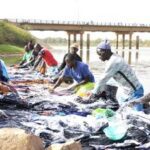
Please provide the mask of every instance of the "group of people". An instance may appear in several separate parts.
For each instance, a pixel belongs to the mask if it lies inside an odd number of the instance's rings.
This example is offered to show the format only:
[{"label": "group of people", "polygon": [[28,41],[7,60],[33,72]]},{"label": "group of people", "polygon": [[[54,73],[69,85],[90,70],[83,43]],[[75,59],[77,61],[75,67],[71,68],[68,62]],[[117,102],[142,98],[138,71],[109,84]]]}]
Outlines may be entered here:
[{"label": "group of people", "polygon": [[[28,43],[25,47],[25,53],[19,67],[22,68],[30,66],[32,71],[37,69],[40,65],[40,72],[47,75],[53,79],[54,83],[51,89],[51,93],[63,82],[70,83],[74,83],[66,90],[73,90],[77,92],[83,89],[87,90],[88,99],[92,100],[93,102],[99,100],[102,93],[105,89],[105,87],[111,79],[115,80],[119,86],[118,92],[123,91],[123,95],[121,93],[117,99],[120,106],[128,105],[132,104],[135,110],[139,111],[143,111],[143,103],[150,101],[150,95],[143,97],[144,93],[144,90],[142,85],[135,74],[132,68],[126,63],[122,57],[112,52],[111,47],[109,41],[105,40],[98,45],[96,50],[99,57],[102,61],[106,62],[105,70],[99,81],[95,83],[95,79],[93,74],[88,65],[82,61],[81,57],[77,53],[79,49],[78,44],[74,43],[71,47],[71,51],[64,55],[63,61],[58,67],[58,63],[52,54],[48,49],[44,48],[39,44],[33,45],[32,41]],[[6,67],[1,59],[0,64],[0,80],[3,82],[8,82],[9,78]]]}]

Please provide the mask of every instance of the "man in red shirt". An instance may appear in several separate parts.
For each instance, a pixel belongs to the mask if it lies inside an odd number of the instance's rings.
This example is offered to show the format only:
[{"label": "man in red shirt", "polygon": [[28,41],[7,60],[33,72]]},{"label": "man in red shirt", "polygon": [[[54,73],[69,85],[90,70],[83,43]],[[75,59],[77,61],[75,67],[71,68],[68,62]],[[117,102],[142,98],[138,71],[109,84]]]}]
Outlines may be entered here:
[{"label": "man in red shirt", "polygon": [[34,64],[33,70],[35,70],[40,62],[43,60],[43,64],[46,63],[47,67],[47,74],[51,76],[52,76],[58,73],[58,68],[57,66],[58,64],[56,60],[53,56],[52,54],[48,49],[44,48],[39,44],[35,44],[34,49],[34,50],[39,52],[38,54],[39,56],[36,62],[35,61],[35,66]]}]

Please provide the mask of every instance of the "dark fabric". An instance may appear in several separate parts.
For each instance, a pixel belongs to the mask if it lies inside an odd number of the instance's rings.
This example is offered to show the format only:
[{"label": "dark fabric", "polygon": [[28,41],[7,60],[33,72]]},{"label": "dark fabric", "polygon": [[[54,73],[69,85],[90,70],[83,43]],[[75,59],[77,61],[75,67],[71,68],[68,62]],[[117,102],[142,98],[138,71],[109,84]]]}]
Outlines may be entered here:
[{"label": "dark fabric", "polygon": [[[1,94],[0,101],[0,109],[4,110],[0,114],[0,128],[9,127],[19,128],[24,129],[27,133],[31,133],[40,137],[43,139],[43,144],[45,148],[52,144],[57,143],[64,143],[70,139],[74,139],[76,141],[81,141],[82,146],[83,150],[90,150],[113,149],[117,150],[121,149],[127,150],[131,149],[132,150],[136,148],[141,149],[149,149],[149,145],[142,145],[146,142],[148,144],[150,141],[150,128],[149,119],[148,115],[143,118],[143,120],[138,116],[133,117],[134,113],[127,116],[127,121],[130,125],[135,127],[129,129],[125,137],[119,141],[113,141],[107,138],[103,132],[103,129],[109,125],[105,124],[101,124],[101,120],[90,120],[91,116],[83,117],[94,110],[92,109],[101,108],[116,107],[116,102],[113,100],[109,100],[108,97],[115,98],[115,89],[111,93],[112,88],[108,87],[106,93],[106,99],[100,99],[92,104],[79,104],[73,101],[73,97],[69,96],[65,98],[64,93],[62,97],[57,95],[46,92],[46,87],[40,84],[36,85],[30,85],[29,93],[22,92],[18,92],[20,96],[13,94],[9,94],[5,96]],[[24,70],[24,74],[21,72],[13,73],[13,77],[19,81],[19,79],[30,80],[35,80],[34,76],[30,75],[25,76],[23,75],[27,73]],[[26,85],[22,86],[20,84],[15,87],[21,89],[28,88]],[[111,92],[109,93],[107,91]],[[22,97],[22,99],[19,98]]]},{"label": "dark fabric", "polygon": [[0,81],[7,82],[8,82],[8,78],[4,77],[0,72]]}]

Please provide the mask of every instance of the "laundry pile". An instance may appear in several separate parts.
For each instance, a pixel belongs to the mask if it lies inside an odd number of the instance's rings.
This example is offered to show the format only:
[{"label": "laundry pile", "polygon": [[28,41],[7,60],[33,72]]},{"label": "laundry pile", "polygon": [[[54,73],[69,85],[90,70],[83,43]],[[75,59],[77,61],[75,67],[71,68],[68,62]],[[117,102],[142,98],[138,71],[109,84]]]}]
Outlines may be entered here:
[{"label": "laundry pile", "polygon": [[24,130],[28,133],[31,133],[41,138],[43,142],[43,146],[46,148],[54,144],[66,143],[69,140],[73,140],[77,142],[80,142],[83,150],[90,150],[113,149],[150,149],[150,115],[147,110],[147,114],[140,112],[136,112],[128,108],[121,112],[116,111],[118,107],[117,102],[113,100],[109,99],[101,99],[95,102],[87,104],[81,103],[75,100],[76,95],[72,95],[67,93],[58,94],[60,93],[49,93],[48,88],[50,86],[48,81],[48,77],[42,77],[37,74],[28,74],[26,70],[20,70],[17,73],[16,70],[11,68],[10,71],[12,81],[15,85],[18,93],[8,93],[5,95],[0,95],[0,128],[19,128]]}]

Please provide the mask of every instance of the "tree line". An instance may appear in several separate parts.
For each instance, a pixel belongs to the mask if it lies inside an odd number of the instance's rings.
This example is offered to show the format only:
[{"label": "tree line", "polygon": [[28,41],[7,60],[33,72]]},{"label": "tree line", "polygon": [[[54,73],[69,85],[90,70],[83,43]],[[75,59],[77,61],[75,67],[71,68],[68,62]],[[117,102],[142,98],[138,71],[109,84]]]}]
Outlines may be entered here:
[{"label": "tree line", "polygon": [[[51,37],[43,39],[43,42],[46,43],[53,45],[55,45],[62,46],[67,45],[68,41],[66,38],[59,38],[61,37],[54,38]],[[140,39],[139,43],[140,47],[150,47],[150,40],[142,40]],[[90,41],[90,45],[93,46],[97,46],[102,40],[103,39],[99,38],[94,40],[91,39]],[[110,42],[112,46],[116,46],[116,40],[110,40]],[[125,40],[125,46],[128,47],[129,47],[129,40]],[[135,47],[136,43],[136,40],[132,40],[132,47]],[[119,41],[119,47],[122,47],[122,41]],[[87,41],[83,40],[83,45],[86,46],[86,42]],[[70,42],[73,43],[73,41]],[[78,43],[80,42],[78,41],[77,41]]]}]

